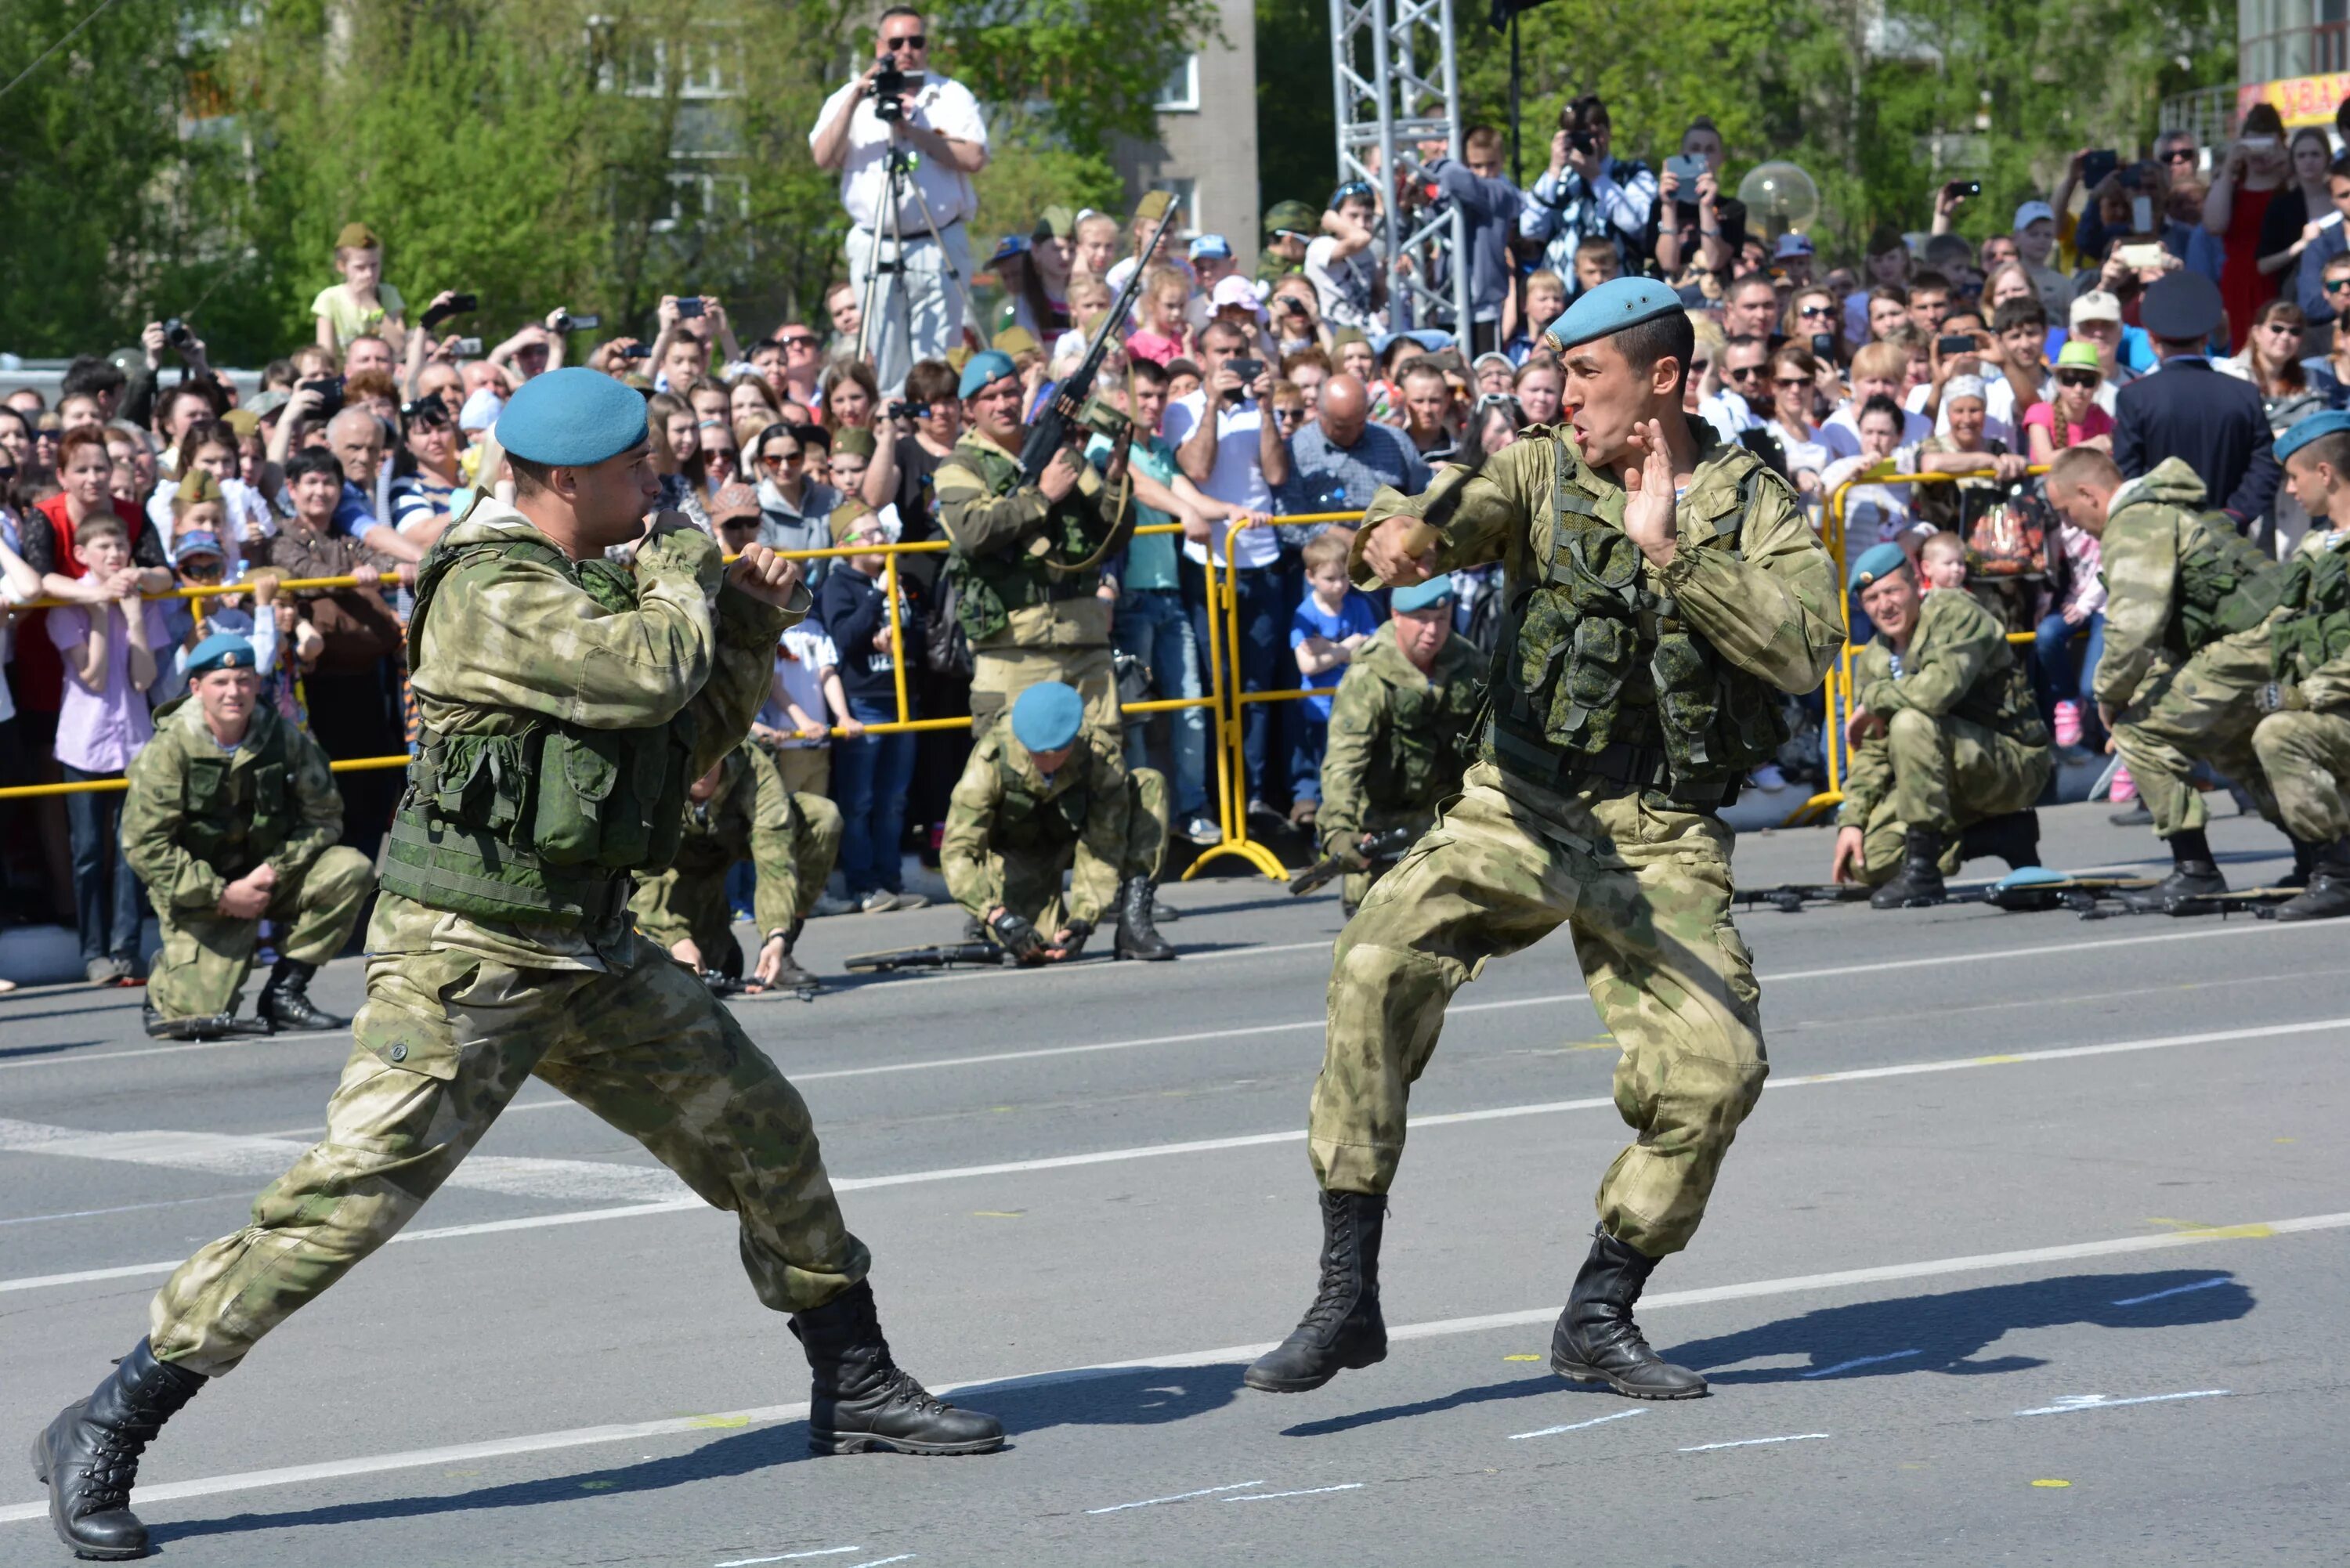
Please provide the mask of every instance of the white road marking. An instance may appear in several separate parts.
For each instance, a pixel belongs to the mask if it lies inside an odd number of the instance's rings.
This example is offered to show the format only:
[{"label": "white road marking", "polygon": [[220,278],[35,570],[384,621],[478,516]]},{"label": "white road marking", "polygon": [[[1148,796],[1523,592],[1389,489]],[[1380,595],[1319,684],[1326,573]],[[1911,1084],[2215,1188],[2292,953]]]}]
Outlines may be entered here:
[{"label": "white road marking", "polygon": [[315,1031],[265,1036],[246,1036],[219,1041],[199,1042],[91,1054],[63,1053],[58,1055],[0,1061],[0,1070],[120,1060],[195,1051],[205,1051],[348,1036],[348,1031]]},{"label": "white road marking", "polygon": [[1645,1408],[1633,1408],[1574,1423],[1550,1427],[1534,1431],[1511,1435],[1509,1441],[1542,1438],[1586,1428],[1609,1422],[1645,1415],[1648,1413]]},{"label": "white road marking", "polygon": [[752,1568],[752,1565],[801,1560],[851,1553],[864,1549],[858,1546],[839,1547],[732,1560],[714,1564],[712,1568]]},{"label": "white road marking", "polygon": [[[709,1432],[714,1428],[795,1420],[809,1412],[805,1402],[634,1423],[598,1426],[140,1487],[141,1504],[440,1465],[448,1465],[597,1444]],[[2350,1211],[2293,1218],[2202,1231],[2175,1231],[1645,1294],[1642,1311],[2059,1262],[2236,1241],[2350,1228]],[[1128,1372],[1245,1364],[1275,1346],[1272,1341],[995,1378],[932,1385],[934,1394],[997,1392],[1116,1376]],[[1472,1316],[1390,1328],[1390,1343],[1472,1334],[1555,1321],[1555,1304],[1524,1311]],[[46,1501],[0,1507],[0,1524],[46,1519]]]},{"label": "white road marking", "polygon": [[1688,1453],[1719,1450],[1751,1446],[1760,1446],[1830,1438],[1831,1434],[1824,1432],[1806,1433],[1682,1447],[1679,1451]]},{"label": "white road marking", "polygon": [[[1909,1075],[2321,1033],[2350,1028],[2349,1017],[2095,1044],[1863,1068],[1772,1080],[1765,1086],[1775,1091]],[[1305,1140],[1305,1128],[865,1178],[837,1178],[831,1182],[836,1191],[865,1190],[985,1177],[1022,1174],[1236,1148],[1293,1145]],[[685,1197],[600,1209],[404,1231],[395,1241],[454,1239],[697,1210],[704,1206],[697,1197]],[[1411,1117],[1408,1126],[1419,1129],[1613,1107],[1612,1096]],[[0,1281],[0,1293],[170,1272],[180,1261],[170,1261]],[[509,1161],[519,1166],[578,1168],[660,1176],[682,1190],[665,1170],[577,1161]],[[82,1135],[65,1129],[36,1128],[40,1133],[78,1137],[209,1137],[215,1135]],[[267,1169],[274,1176],[286,1162],[283,1158]],[[24,1147],[37,1149],[44,1140],[35,1137]],[[460,1178],[474,1165],[471,1160],[457,1172]]]},{"label": "white road marking", "polygon": [[2064,1396],[2049,1406],[2013,1412],[2018,1417],[2033,1417],[2117,1407],[2151,1403],[2229,1396],[2231,1390],[2210,1389],[2115,1399],[2104,1394]]},{"label": "white road marking", "polygon": [[[1262,1480],[1241,1483],[1228,1483],[1172,1495],[1087,1510],[1088,1515],[1098,1515],[1208,1496],[1222,1492],[1240,1490],[1265,1484]],[[718,1568],[727,1568],[722,1563]]]},{"label": "white road marking", "polygon": [[1851,1359],[1833,1366],[1799,1374],[1800,1378],[1814,1379],[1825,1377],[1857,1367],[1908,1358],[1921,1354],[1919,1350],[1912,1348],[1890,1353]]},{"label": "white road marking", "polygon": [[0,1227],[88,1217],[95,1217],[173,1207],[186,1206],[240,1199],[249,1200],[252,1195],[250,1188],[241,1188],[234,1191],[197,1198],[147,1202],[78,1211],[67,1211],[0,1220]]},{"label": "white road marking", "polygon": [[2116,1299],[2112,1304],[2118,1306],[2134,1306],[2174,1296],[2219,1287],[2235,1282],[2233,1275],[2220,1275],[2199,1282],[2128,1298]]},{"label": "white road marking", "polygon": [[1253,1494],[1223,1498],[1220,1501],[1227,1503],[1239,1501],[1262,1501],[1322,1494],[1363,1489],[1367,1483],[1343,1483],[1337,1485],[1269,1493]]},{"label": "white road marking", "polygon": [[886,1568],[886,1565],[912,1560],[919,1554],[913,1553],[902,1553],[854,1565],[851,1568]]}]

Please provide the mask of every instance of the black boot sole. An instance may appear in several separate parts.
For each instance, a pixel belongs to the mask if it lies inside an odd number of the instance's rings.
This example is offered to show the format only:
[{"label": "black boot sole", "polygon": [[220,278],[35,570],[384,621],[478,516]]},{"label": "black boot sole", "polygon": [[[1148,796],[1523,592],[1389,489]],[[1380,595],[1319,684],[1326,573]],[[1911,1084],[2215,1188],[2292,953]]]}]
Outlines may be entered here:
[{"label": "black boot sole", "polygon": [[1178,956],[1174,951],[1158,952],[1144,952],[1133,950],[1122,944],[1115,946],[1113,951],[1114,961],[1173,961]]},{"label": "black boot sole", "polygon": [[[151,1546],[126,1549],[107,1549],[78,1542],[72,1539],[61,1513],[57,1495],[52,1490],[49,1495],[48,1513],[55,1533],[79,1559],[96,1561],[125,1561],[144,1559],[151,1554]],[[36,1482],[47,1489],[50,1480],[50,1468],[46,1441],[47,1431],[46,1428],[35,1436],[31,1449],[32,1466]]]},{"label": "black boot sole", "polygon": [[1354,1353],[1341,1359],[1318,1375],[1304,1377],[1284,1378],[1260,1373],[1253,1366],[1244,1373],[1243,1382],[1246,1386],[1263,1392],[1284,1394],[1309,1392],[1326,1386],[1342,1371],[1365,1369],[1384,1361],[1388,1353],[1388,1346],[1382,1342],[1372,1354]]},{"label": "black boot sole", "polygon": [[810,1428],[809,1443],[810,1452],[820,1457],[879,1452],[927,1457],[957,1457],[993,1453],[1003,1448],[1006,1440],[1003,1435],[958,1444],[926,1443],[868,1433],[827,1433]]},{"label": "black boot sole", "polygon": [[1674,1391],[1641,1387],[1628,1384],[1611,1373],[1588,1364],[1565,1360],[1554,1352],[1548,1364],[1555,1374],[1572,1382],[1603,1384],[1622,1397],[1652,1401],[1676,1401],[1707,1397],[1710,1387],[1700,1379],[1694,1388]]}]

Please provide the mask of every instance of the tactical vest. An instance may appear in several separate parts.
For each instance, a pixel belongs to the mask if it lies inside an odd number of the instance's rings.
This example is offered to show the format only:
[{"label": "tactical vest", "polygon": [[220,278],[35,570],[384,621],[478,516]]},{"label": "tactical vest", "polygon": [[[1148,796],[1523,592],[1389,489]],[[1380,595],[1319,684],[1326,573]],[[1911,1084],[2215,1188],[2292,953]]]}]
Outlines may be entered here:
[{"label": "tactical vest", "polygon": [[[1089,784],[1081,774],[1079,784],[1057,795],[1047,797],[1016,769],[1011,759],[999,748],[993,758],[1003,793],[989,834],[990,847],[997,854],[1052,854],[1078,842],[1090,813]],[[1089,759],[1082,742],[1064,766],[1087,769]]]},{"label": "tactical vest", "polygon": [[2172,652],[2188,657],[2220,639],[2257,628],[2279,602],[2285,576],[2274,560],[2236,531],[2231,519],[2217,514],[2205,516],[2180,550],[2178,566],[2177,609],[2166,632]]},{"label": "tactical vest", "polygon": [[[293,795],[290,750],[286,724],[256,715],[253,722],[267,731],[245,772],[250,795],[244,801],[232,783],[232,765],[239,753],[223,753],[208,742],[186,758],[182,792],[184,817],[178,835],[180,846],[225,877],[239,877],[282,848],[299,813]],[[184,694],[155,711],[158,730],[191,699]]]},{"label": "tactical vest", "polygon": [[[1103,541],[1091,535],[1073,506],[1055,505],[1040,533],[1014,553],[973,556],[958,547],[950,552],[944,570],[952,586],[955,615],[967,638],[975,644],[1006,630],[1013,611],[1052,601],[1091,597],[1099,586],[1099,570],[1055,574],[1048,562],[1081,563],[1096,553]],[[1010,495],[1022,483],[1023,469],[1017,460],[991,445],[967,441],[958,444],[954,457],[976,472],[993,497]]]},{"label": "tactical vest", "polygon": [[1374,809],[1388,812],[1427,810],[1460,788],[1464,767],[1463,737],[1471,730],[1482,703],[1482,686],[1464,671],[1445,687],[1391,687],[1390,726],[1373,749],[1363,784],[1365,801]]},{"label": "tactical vest", "polygon": [[[1577,465],[1565,442],[1555,438],[1557,467],[1550,556],[1538,580],[1513,593],[1490,683],[1493,702],[1487,753],[1500,768],[1547,788],[1575,788],[1594,778],[1617,781],[1706,810],[1719,805],[1751,769],[1773,757],[1789,736],[1775,688],[1723,659],[1680,620],[1676,601],[1644,586],[1638,543],[1600,517],[1592,500],[1571,483]],[[1739,559],[1739,530],[1764,470],[1757,464],[1740,479],[1737,514],[1704,540],[1682,539],[1682,548],[1721,549]]]},{"label": "tactical vest", "polygon": [[2281,603],[2292,611],[2271,625],[2271,663],[2272,678],[2297,682],[2308,679],[2321,667],[2350,652],[2350,551],[2328,548],[2313,555],[2299,555],[2288,564],[2282,575]]},{"label": "tactical vest", "polygon": [[2024,664],[2004,643],[2005,663],[1987,679],[1980,680],[1952,706],[1951,713],[2028,746],[2046,746],[2054,741],[2032,691]]},{"label": "tactical vest", "polygon": [[[630,730],[589,730],[529,712],[501,711],[494,731],[452,733],[425,729],[389,840],[381,887],[421,903],[468,917],[574,928],[610,919],[626,906],[629,872],[658,873],[674,857],[681,836],[696,725],[683,710],[666,724]],[[636,609],[635,586],[626,571],[600,558],[575,563],[549,543],[525,537],[432,548],[420,568],[409,632],[411,659],[421,653],[422,629],[438,587],[455,572],[515,557],[554,566],[614,614]]]}]

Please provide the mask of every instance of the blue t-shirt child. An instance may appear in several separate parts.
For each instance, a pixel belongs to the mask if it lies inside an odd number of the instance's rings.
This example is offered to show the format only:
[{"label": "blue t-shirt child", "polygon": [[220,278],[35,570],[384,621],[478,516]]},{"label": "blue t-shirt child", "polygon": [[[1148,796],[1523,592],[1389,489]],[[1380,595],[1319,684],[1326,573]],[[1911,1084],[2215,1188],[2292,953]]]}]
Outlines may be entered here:
[{"label": "blue t-shirt child", "polygon": [[[1336,615],[1326,612],[1309,589],[1293,616],[1288,643],[1294,652],[1308,637],[1318,637],[1334,643],[1357,634],[1367,636],[1378,629],[1379,618],[1376,605],[1363,594],[1349,587]],[[1335,690],[1347,671],[1343,663],[1302,680],[1304,688],[1319,691]],[[1304,699],[1306,711],[1315,722],[1327,722],[1332,708],[1332,698],[1326,694]]]}]

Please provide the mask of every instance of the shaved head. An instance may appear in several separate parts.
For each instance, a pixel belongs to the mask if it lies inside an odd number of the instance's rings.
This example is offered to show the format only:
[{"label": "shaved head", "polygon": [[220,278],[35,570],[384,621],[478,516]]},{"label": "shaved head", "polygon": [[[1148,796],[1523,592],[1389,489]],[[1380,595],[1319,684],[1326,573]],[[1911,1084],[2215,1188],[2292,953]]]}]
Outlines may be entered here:
[{"label": "shaved head", "polygon": [[1326,436],[1340,447],[1350,447],[1360,436],[1368,413],[1369,398],[1362,379],[1347,372],[1331,376],[1322,389],[1316,416]]}]

